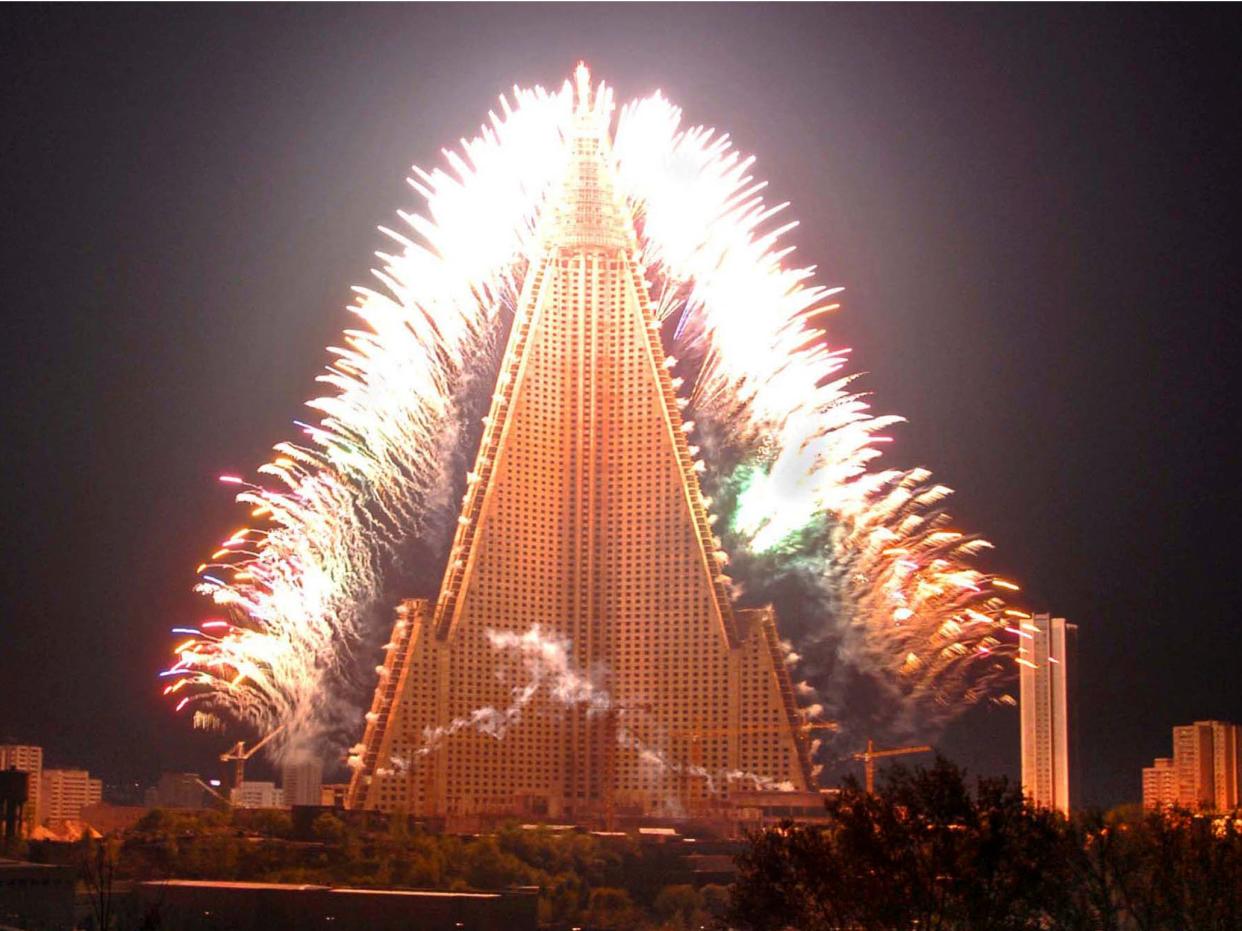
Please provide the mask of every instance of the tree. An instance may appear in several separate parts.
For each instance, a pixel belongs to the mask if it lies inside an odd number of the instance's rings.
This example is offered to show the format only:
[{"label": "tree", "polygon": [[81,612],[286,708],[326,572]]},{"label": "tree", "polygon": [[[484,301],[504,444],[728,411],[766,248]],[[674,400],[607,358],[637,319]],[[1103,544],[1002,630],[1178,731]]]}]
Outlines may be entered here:
[{"label": "tree", "polygon": [[607,929],[629,929],[638,924],[639,916],[627,891],[619,888],[603,887],[591,890],[586,917],[587,922],[594,928]]},{"label": "tree", "polygon": [[691,884],[677,884],[664,887],[656,898],[654,904],[655,915],[666,926],[685,928],[697,927],[702,912],[703,902],[701,895]]},{"label": "tree", "polygon": [[109,931],[114,925],[117,917],[114,899],[114,885],[118,867],[119,843],[113,838],[92,839],[89,835],[83,838],[80,845],[80,877],[88,892],[91,906],[91,917],[97,931]]},{"label": "tree", "polygon": [[316,817],[311,827],[313,836],[325,843],[332,844],[339,844],[345,841],[347,831],[344,822],[339,818],[330,812],[325,812]]},{"label": "tree", "polygon": [[1067,881],[1065,835],[1058,816],[1026,805],[1019,790],[1004,780],[978,780],[972,795],[960,769],[939,757],[931,767],[911,772],[900,766],[885,771],[877,793],[869,794],[852,778],[827,806],[827,826],[798,826],[788,823],[752,837],[749,849],[739,858],[739,874],[726,918],[735,925],[764,931],[793,927],[806,931],[859,927],[897,931],[911,928],[1018,929],[1047,927],[1063,909]]}]

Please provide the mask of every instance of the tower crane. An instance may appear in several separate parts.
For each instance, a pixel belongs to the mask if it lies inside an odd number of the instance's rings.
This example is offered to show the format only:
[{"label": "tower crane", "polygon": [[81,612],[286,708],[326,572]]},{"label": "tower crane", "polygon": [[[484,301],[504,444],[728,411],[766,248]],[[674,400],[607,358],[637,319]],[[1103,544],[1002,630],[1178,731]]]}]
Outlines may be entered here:
[{"label": "tower crane", "polygon": [[244,779],[245,762],[284,729],[283,723],[247,749],[244,741],[239,740],[228,750],[220,755],[219,759],[224,763],[234,762],[234,778],[232,788],[240,788]]},{"label": "tower crane", "polygon": [[875,775],[875,760],[878,759],[925,752],[932,752],[933,748],[928,745],[922,745],[882,749],[876,749],[873,740],[868,738],[866,750],[852,754],[851,759],[864,763],[866,789],[869,795],[874,793]]}]

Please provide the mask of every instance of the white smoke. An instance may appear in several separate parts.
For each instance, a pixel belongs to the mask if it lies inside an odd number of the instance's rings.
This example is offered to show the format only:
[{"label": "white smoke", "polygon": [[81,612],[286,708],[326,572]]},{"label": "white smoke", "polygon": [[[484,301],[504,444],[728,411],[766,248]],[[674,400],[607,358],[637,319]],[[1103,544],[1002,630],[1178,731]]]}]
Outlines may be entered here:
[{"label": "white smoke", "polygon": [[[481,707],[442,726],[425,728],[423,745],[415,752],[416,756],[426,755],[449,737],[463,730],[473,730],[498,740],[503,739],[509,729],[521,720],[524,710],[542,690],[555,702],[567,707],[586,706],[588,715],[607,711],[612,704],[606,691],[571,667],[571,641],[546,634],[538,624],[523,633],[488,630],[486,636],[494,649],[514,654],[519,658],[526,672],[526,682],[512,690],[510,703],[505,708]],[[397,769],[406,769],[411,761],[394,757],[392,761]]]},{"label": "white smoke", "polygon": [[[427,755],[449,737],[464,730],[472,730],[498,740],[503,739],[510,728],[520,721],[527,706],[542,692],[554,702],[567,708],[585,707],[588,716],[614,710],[620,723],[626,714],[625,708],[615,704],[606,689],[572,667],[572,644],[570,640],[545,633],[538,624],[523,633],[489,630],[485,633],[493,648],[518,657],[526,673],[526,681],[512,690],[510,703],[504,708],[482,707],[454,719],[449,724],[424,730],[422,746],[410,757],[391,757],[392,770],[376,770],[379,775],[408,770],[414,757]],[[713,772],[700,765],[679,762],[670,758],[668,753],[641,740],[619,723],[616,738],[618,745],[635,752],[641,762],[655,766],[665,772],[704,779],[713,793],[719,784],[744,783],[759,789],[793,792],[794,784],[759,774],[737,770]]]}]

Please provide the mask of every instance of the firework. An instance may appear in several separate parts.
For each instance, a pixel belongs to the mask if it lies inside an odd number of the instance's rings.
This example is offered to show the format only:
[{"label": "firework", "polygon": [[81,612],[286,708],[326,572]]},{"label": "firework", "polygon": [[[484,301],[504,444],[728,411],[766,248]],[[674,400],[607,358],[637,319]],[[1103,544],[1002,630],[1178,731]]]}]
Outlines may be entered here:
[{"label": "firework", "polygon": [[[703,128],[682,128],[680,111],[658,94],[620,110],[612,151],[617,185],[637,217],[640,253],[694,433],[706,488],[715,496],[718,542],[733,565],[739,596],[759,569],[798,559],[825,607],[804,640],[840,642],[855,662],[895,676],[904,697],[936,707],[957,707],[991,694],[1013,646],[1001,590],[1014,587],[972,566],[984,540],[954,531],[942,504],[948,492],[924,471],[875,468],[885,433],[900,418],[874,415],[846,369],[848,352],[829,348],[821,323],[838,290],[813,283],[813,270],[791,263],[782,206],[767,206],[752,165],[725,136]],[[487,348],[504,325],[539,237],[543,207],[566,166],[574,91],[567,83],[559,92],[514,89],[475,138],[444,154],[444,168],[415,172],[410,183],[423,204],[419,212],[401,213],[399,229],[381,229],[393,248],[380,254],[373,288],[358,288],[350,311],[356,318],[320,379],[328,391],[308,404],[317,415],[250,478],[222,475],[251,515],[199,568],[199,589],[213,604],[214,617],[180,630],[164,691],[207,726],[226,718],[263,732],[285,725],[276,752],[317,740],[338,725],[345,710],[332,698],[358,661],[368,615],[394,559],[426,533],[430,516],[449,502],[455,453],[469,437],[468,398],[486,379]],[[506,710],[460,726],[507,726]],[[612,94],[601,84],[595,106],[608,113]]]}]

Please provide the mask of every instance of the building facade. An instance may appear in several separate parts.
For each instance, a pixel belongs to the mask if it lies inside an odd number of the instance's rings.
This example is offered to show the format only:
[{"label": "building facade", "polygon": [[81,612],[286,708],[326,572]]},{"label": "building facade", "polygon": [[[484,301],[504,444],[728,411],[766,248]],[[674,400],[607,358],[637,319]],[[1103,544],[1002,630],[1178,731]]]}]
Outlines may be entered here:
[{"label": "building facade", "polygon": [[1019,655],[1022,780],[1024,792],[1034,804],[1068,813],[1074,803],[1071,754],[1074,710],[1070,704],[1072,666],[1076,661],[1076,651],[1071,648],[1076,637],[1077,627],[1043,612],[1021,624]]},{"label": "building facade", "polygon": [[1174,727],[1172,736],[1174,765],[1177,782],[1177,804],[1194,809],[1210,807],[1214,804],[1213,767],[1213,733],[1209,722],[1200,722]]},{"label": "building facade", "polygon": [[282,790],[271,781],[252,781],[248,780],[242,782],[240,786],[232,788],[230,792],[230,800],[235,807],[242,808],[270,809],[287,807]]},{"label": "building facade", "polygon": [[1176,803],[1178,797],[1176,772],[1172,758],[1156,758],[1151,766],[1143,768],[1142,783],[1143,804],[1145,808],[1153,809],[1170,806]]},{"label": "building facade", "polygon": [[1228,722],[1210,720],[1175,726],[1172,731],[1173,758],[1161,758],[1143,770],[1144,806],[1154,808],[1175,805],[1193,810],[1235,811],[1242,803],[1239,787],[1239,770],[1242,765],[1239,725]]},{"label": "building facade", "polygon": [[289,807],[296,805],[312,805],[317,806],[321,804],[322,775],[322,763],[317,760],[307,760],[295,763],[288,763],[282,766],[282,789],[284,806]]},{"label": "building facade", "polygon": [[82,810],[86,806],[97,804],[102,800],[102,781],[90,777],[89,771],[76,769],[46,769],[41,772],[40,810],[43,824],[80,819]]},{"label": "building facade", "polygon": [[0,770],[15,769],[27,774],[27,799],[25,809],[25,818],[27,830],[41,823],[40,796],[43,755],[42,747],[31,745],[8,744],[0,746]]},{"label": "building facade", "polygon": [[[645,280],[637,261],[633,217],[613,187],[604,114],[580,98],[566,177],[542,221],[540,250],[526,272],[437,600],[410,599],[400,606],[351,780],[351,806],[440,816],[505,814],[578,820],[622,814],[676,815],[727,804],[730,791],[767,786],[807,791],[811,782],[807,748],[771,609],[735,611],[698,478],[695,456]],[[544,647],[568,646],[572,697],[532,675],[528,655],[516,656],[497,647],[496,635],[542,638]]]},{"label": "building facade", "polygon": [[1242,763],[1242,729],[1236,724],[1211,720],[1213,752],[1213,794],[1214,806],[1217,811],[1233,811],[1242,806],[1239,781],[1239,768]]}]

